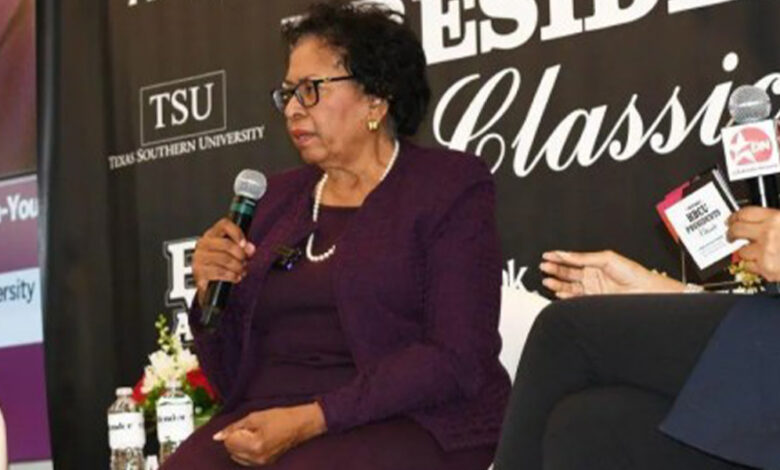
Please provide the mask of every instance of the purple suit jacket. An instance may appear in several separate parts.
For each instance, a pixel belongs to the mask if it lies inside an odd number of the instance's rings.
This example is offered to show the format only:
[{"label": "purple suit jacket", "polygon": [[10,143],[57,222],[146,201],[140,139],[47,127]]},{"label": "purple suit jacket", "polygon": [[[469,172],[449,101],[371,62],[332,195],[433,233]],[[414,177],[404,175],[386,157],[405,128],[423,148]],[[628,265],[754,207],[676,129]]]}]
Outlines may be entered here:
[{"label": "purple suit jacket", "polygon": [[[501,259],[495,216],[495,194],[493,178],[481,160],[469,155],[443,150],[426,149],[404,142],[394,168],[366,199],[339,240],[334,258],[334,295],[345,336],[359,373],[350,384],[320,396],[329,432],[337,432],[393,416],[408,416],[432,433],[446,450],[496,444],[511,383],[498,359],[501,343],[497,327],[500,307]],[[257,297],[275,257],[273,248],[281,244],[291,246],[300,242],[315,228],[311,220],[311,193],[322,172],[317,167],[307,166],[269,177],[268,191],[258,205],[248,237],[258,249],[250,262],[247,278],[234,288],[217,332],[207,333],[198,328],[199,308],[191,308],[191,322],[202,367],[225,400],[225,411],[233,410],[241,402],[249,377],[256,365],[250,325]]]}]

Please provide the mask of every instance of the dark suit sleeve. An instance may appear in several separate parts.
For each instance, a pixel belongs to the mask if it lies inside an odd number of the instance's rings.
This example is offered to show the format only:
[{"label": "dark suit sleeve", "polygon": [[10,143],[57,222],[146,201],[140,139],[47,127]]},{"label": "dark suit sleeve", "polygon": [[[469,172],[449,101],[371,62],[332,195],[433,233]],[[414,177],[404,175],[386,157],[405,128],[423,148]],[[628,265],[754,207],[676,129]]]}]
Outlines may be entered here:
[{"label": "dark suit sleeve", "polygon": [[426,257],[425,316],[426,333],[424,339],[385,357],[372,368],[363,371],[348,385],[324,395],[318,399],[323,408],[328,429],[335,432],[395,415],[435,406],[454,399],[475,396],[485,381],[487,367],[496,362],[500,344],[497,328],[500,305],[501,262],[495,216],[495,192],[492,178],[486,177],[467,186],[446,209],[428,245]]},{"label": "dark suit sleeve", "polygon": [[203,329],[200,324],[201,310],[196,296],[189,310],[189,324],[195,340],[195,349],[200,365],[211,384],[215,389],[218,395],[223,399],[229,396],[232,390],[234,378],[237,374],[237,366],[240,353],[239,342],[232,319],[233,315],[223,315],[220,326],[214,332],[209,332]]}]

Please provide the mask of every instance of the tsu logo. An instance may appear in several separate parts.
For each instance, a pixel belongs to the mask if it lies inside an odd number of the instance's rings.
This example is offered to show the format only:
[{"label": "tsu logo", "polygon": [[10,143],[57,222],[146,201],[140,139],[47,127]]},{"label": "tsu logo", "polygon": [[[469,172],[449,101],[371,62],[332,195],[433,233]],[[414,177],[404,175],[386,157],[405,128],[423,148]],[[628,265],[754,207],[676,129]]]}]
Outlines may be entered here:
[{"label": "tsu logo", "polygon": [[771,158],[773,149],[771,137],[761,129],[756,127],[746,127],[736,134],[731,141],[731,145],[730,158],[738,165],[749,165],[761,162],[765,162]]},{"label": "tsu logo", "polygon": [[141,141],[142,146],[186,138],[223,130],[227,127],[226,118],[227,114],[226,103],[226,72],[222,70],[142,87],[140,91]]}]

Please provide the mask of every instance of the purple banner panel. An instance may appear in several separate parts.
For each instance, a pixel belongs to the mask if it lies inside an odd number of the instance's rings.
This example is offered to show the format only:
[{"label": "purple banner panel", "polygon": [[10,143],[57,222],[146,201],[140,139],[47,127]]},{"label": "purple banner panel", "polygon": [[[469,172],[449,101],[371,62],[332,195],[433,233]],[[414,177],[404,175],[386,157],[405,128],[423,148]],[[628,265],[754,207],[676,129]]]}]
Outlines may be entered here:
[{"label": "purple banner panel", "polygon": [[51,458],[44,372],[44,355],[42,343],[22,346],[0,349],[0,406],[6,419],[8,439],[9,461],[14,462],[45,460]]},{"label": "purple banner panel", "polygon": [[37,218],[38,214],[37,181],[35,175],[31,176],[0,182],[0,240],[2,244],[0,251],[0,272],[14,271],[38,266],[37,249]]}]

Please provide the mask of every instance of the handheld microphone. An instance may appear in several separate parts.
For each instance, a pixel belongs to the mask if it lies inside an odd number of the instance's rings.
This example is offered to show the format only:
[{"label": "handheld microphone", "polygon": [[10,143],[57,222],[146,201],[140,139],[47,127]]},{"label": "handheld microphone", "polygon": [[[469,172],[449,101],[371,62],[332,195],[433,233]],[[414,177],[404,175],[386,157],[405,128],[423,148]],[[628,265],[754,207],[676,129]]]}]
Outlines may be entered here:
[{"label": "handheld microphone", "polygon": [[[753,204],[768,208],[780,209],[780,198],[778,194],[777,175],[780,171],[780,150],[778,146],[778,122],[769,118],[771,114],[771,99],[766,91],[756,86],[747,85],[736,88],[729,100],[729,110],[734,126],[723,129],[723,141],[730,181],[749,179],[749,187]],[[767,293],[780,296],[780,282],[765,282],[764,287]]]},{"label": "handheld microphone", "polygon": [[[261,172],[249,169],[245,169],[238,174],[234,183],[234,191],[235,195],[230,206],[228,218],[236,224],[245,235],[252,221],[257,201],[265,194],[267,187],[267,180]],[[207,288],[205,302],[203,306],[200,321],[202,326],[208,329],[212,329],[215,323],[221,315],[227,302],[232,283],[225,281],[210,281]]]}]

